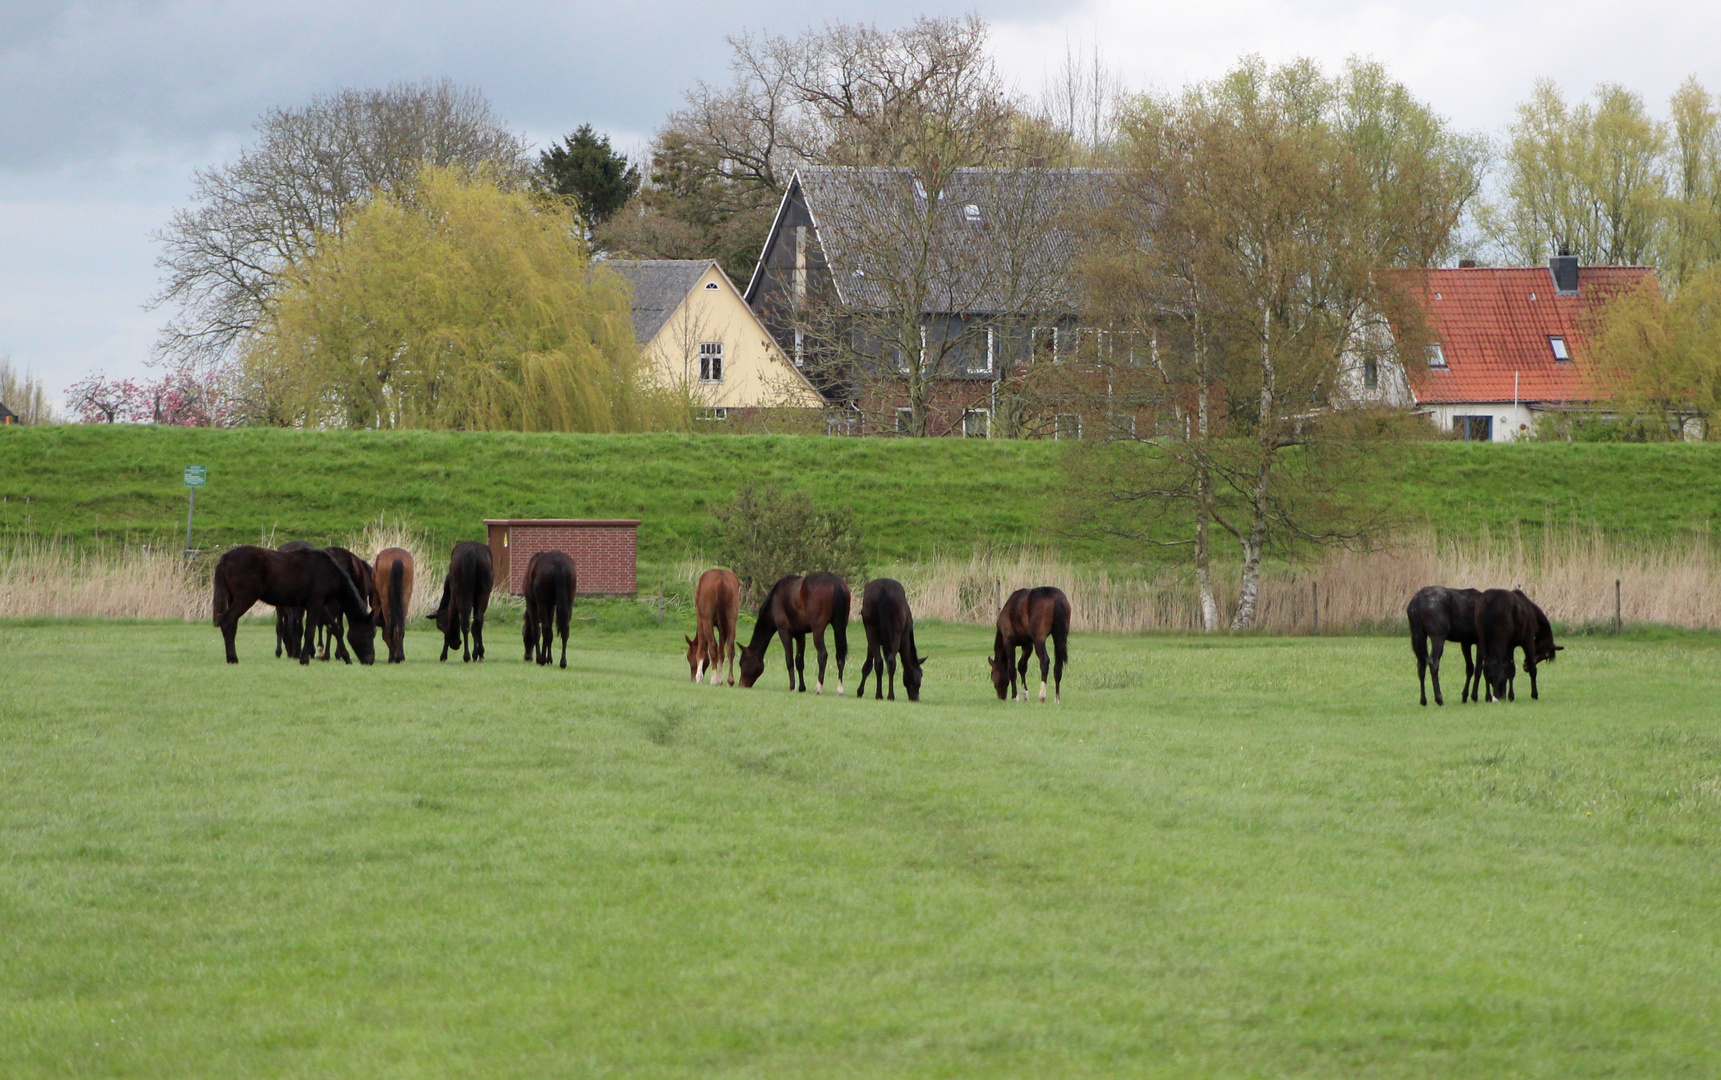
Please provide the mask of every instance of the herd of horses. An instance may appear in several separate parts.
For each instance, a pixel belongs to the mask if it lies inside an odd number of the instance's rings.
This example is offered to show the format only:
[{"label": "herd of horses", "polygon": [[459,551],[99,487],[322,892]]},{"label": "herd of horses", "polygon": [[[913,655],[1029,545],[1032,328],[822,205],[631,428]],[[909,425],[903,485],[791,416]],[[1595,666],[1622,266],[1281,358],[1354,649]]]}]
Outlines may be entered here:
[{"label": "herd of horses", "polygon": [[[405,661],[404,636],[414,582],[413,555],[398,547],[386,548],[370,564],[349,550],[294,541],[275,549],[246,545],[225,552],[214,569],[213,623],[223,632],[227,663],[238,663],[234,637],[239,619],[259,601],[276,608],[276,652],[306,665],[315,656],[372,664],[379,630],[392,664]],[[1424,707],[1431,674],[1436,705],[1444,705],[1439,676],[1445,643],[1460,644],[1466,664],[1462,701],[1515,700],[1516,651],[1522,650],[1533,698],[1538,698],[1537,665],[1556,659],[1550,619],[1520,590],[1428,587],[1419,591],[1406,607]],[[739,649],[739,687],[751,688],[762,675],[772,638],[781,642],[791,690],[805,692],[805,644],[811,636],[818,661],[814,693],[822,695],[828,670],[827,629],[835,647],[836,693],[843,695],[852,597],[847,583],[835,573],[784,576],[770,587],[758,610],[750,641]],[[989,676],[1000,700],[1029,700],[1029,661],[1040,660],[1039,700],[1061,701],[1061,679],[1067,661],[1071,603],[1058,587],[1016,589],[1003,603],[996,620]],[[864,696],[868,679],[874,679],[874,698],[894,700],[899,666],[907,699],[918,702],[926,658],[915,645],[913,616],[901,582],[876,577],[863,590],[860,612],[867,647],[856,696]],[[496,576],[489,547],[465,540],[454,546],[433,620],[443,636],[442,662],[456,649],[464,662],[484,660],[483,625]],[[565,668],[577,576],[573,559],[558,551],[532,554],[524,578],[523,660],[548,666],[560,635],[560,667]],[[685,639],[691,679],[735,683],[741,586],[734,572],[716,567],[704,572],[695,587],[696,635]]]}]

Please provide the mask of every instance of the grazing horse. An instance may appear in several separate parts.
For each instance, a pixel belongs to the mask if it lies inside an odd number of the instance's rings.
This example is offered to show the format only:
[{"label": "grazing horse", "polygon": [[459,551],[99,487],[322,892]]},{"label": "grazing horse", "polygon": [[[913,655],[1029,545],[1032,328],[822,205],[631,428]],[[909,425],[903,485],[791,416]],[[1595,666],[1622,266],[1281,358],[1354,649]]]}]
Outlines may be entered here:
[{"label": "grazing horse", "polygon": [[484,660],[482,626],[494,581],[492,556],[486,544],[464,540],[454,547],[437,612],[425,617],[435,622],[445,638],[440,660],[446,661],[451,648],[460,647],[463,662]]},{"label": "grazing horse", "polygon": [[[324,549],[349,575],[360,592],[368,600],[374,592],[374,581],[371,565],[349,550],[341,547],[332,546]],[[338,608],[330,608],[324,621],[325,631],[319,635],[321,652],[319,659],[327,662],[330,658],[330,643],[334,645],[337,658],[350,662],[340,638],[342,614]],[[374,625],[375,615],[373,610],[371,617]]]},{"label": "grazing horse", "polygon": [[[1054,642],[1055,664],[1053,671],[1055,701],[1061,702],[1061,675],[1067,660],[1067,640],[1071,609],[1067,596],[1057,587],[1043,586],[1030,589],[1018,589],[1007,599],[998,616],[993,654],[990,660],[992,680],[1000,701],[1015,697],[1018,674],[1021,681],[1021,701],[1028,701],[1027,672],[1030,654],[1037,653],[1041,668],[1040,701],[1045,702],[1048,660],[1045,642],[1049,635]],[[1020,663],[1016,663],[1016,648],[1021,648]]]},{"label": "grazing horse", "polygon": [[[289,658],[296,659],[303,626],[303,610],[291,607],[277,607],[276,612],[276,645],[275,654],[278,659],[285,653]],[[308,551],[316,549],[309,542],[294,539],[283,544],[276,550],[283,552]]]},{"label": "grazing horse", "polygon": [[1490,589],[1483,593],[1476,619],[1481,666],[1488,688],[1488,701],[1515,700],[1515,650],[1523,648],[1525,670],[1530,676],[1533,700],[1539,698],[1537,683],[1537,665],[1542,662],[1552,662],[1564,647],[1554,643],[1550,622],[1543,611],[1520,590]]},{"label": "grazing horse", "polygon": [[316,628],[324,623],[330,610],[343,614],[347,623],[347,638],[362,664],[374,662],[374,628],[366,599],[343,568],[328,553],[312,549],[281,552],[248,545],[230,549],[216,564],[213,580],[213,619],[223,633],[227,663],[238,663],[234,638],[238,621],[259,600],[280,609],[291,608],[303,611],[303,636],[294,655],[302,666],[311,660]]},{"label": "grazing horse", "polygon": [[414,565],[412,555],[402,548],[390,547],[379,552],[376,557],[370,595],[370,604],[388,651],[388,663],[404,663],[404,636],[414,580]]},{"label": "grazing horse", "polygon": [[905,691],[910,701],[917,701],[922,679],[922,666],[928,659],[918,655],[914,639],[913,619],[902,584],[894,579],[880,578],[869,581],[863,593],[861,616],[867,643],[867,652],[856,697],[863,697],[868,673],[875,673],[875,699],[884,698],[885,673],[888,669],[890,679],[889,700],[893,700],[897,661],[901,659]]},{"label": "grazing horse", "polygon": [[1427,705],[1426,673],[1432,673],[1436,705],[1444,705],[1440,682],[1440,668],[1444,645],[1449,641],[1461,645],[1465,668],[1465,680],[1460,702],[1481,700],[1481,683],[1478,665],[1472,660],[1472,646],[1478,643],[1476,617],[1483,594],[1478,590],[1429,586],[1420,590],[1409,602],[1406,609],[1421,688],[1421,705]]},{"label": "grazing horse", "polygon": [[526,570],[524,582],[525,613],[523,622],[524,660],[533,660],[535,649],[537,663],[541,666],[550,664],[554,630],[560,633],[562,644],[560,667],[566,669],[566,652],[576,580],[575,564],[569,556],[559,551],[539,551],[532,555]]},{"label": "grazing horse", "polygon": [[804,649],[806,634],[813,634],[818,660],[818,680],[815,693],[822,694],[828,654],[823,640],[826,625],[832,629],[836,648],[838,697],[844,693],[842,681],[847,651],[846,632],[850,607],[850,591],[840,576],[819,571],[804,577],[792,576],[782,578],[771,589],[760,609],[751,643],[741,649],[741,688],[750,688],[763,672],[765,656],[773,633],[781,638],[793,690],[806,691],[804,676]]},{"label": "grazing horse", "polygon": [[698,684],[708,670],[712,686],[723,681],[722,669],[726,654],[728,667],[728,684],[735,685],[734,662],[740,595],[739,579],[731,570],[713,567],[702,574],[696,587],[695,602],[697,623],[695,637],[686,638],[691,680]]}]

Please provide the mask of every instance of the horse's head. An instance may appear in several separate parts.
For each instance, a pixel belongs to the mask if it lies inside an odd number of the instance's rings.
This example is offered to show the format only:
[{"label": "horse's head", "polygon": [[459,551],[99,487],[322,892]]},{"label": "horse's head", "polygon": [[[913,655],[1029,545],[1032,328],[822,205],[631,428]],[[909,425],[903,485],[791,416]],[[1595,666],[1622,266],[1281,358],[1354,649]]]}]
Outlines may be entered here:
[{"label": "horse's head", "polygon": [[1006,700],[1009,692],[1012,670],[1011,661],[1006,657],[1001,657],[995,653],[989,659],[991,670],[991,678],[995,689],[1000,700]]},{"label": "horse's head", "polygon": [[374,643],[376,634],[376,622],[370,617],[348,617],[347,622],[347,639],[355,655],[362,665],[370,665],[374,663],[375,657]]},{"label": "horse's head", "polygon": [[922,665],[927,662],[927,658],[919,656],[905,650],[902,655],[903,665],[903,684],[910,701],[918,701],[920,687],[922,682]]},{"label": "horse's head", "polygon": [[739,687],[744,688],[750,688],[764,671],[764,655],[762,650],[756,650],[749,646],[743,646],[740,651],[740,676]]},{"label": "horse's head", "polygon": [[703,673],[701,669],[704,658],[703,653],[695,639],[684,635],[688,647],[686,657],[689,664],[691,681],[698,683]]}]

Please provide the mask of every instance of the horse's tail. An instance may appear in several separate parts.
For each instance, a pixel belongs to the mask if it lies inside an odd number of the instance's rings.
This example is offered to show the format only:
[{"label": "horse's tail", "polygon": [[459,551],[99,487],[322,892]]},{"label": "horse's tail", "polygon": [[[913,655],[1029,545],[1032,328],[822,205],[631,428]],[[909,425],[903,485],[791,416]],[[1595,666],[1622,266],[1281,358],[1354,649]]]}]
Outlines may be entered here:
[{"label": "horse's tail", "polygon": [[573,600],[577,588],[577,575],[575,569],[570,566],[566,574],[558,576],[556,583],[555,610],[556,629],[565,643],[569,633]]},{"label": "horse's tail", "polygon": [[1061,667],[1068,662],[1067,640],[1072,610],[1066,597],[1059,595],[1054,605],[1052,625],[1052,633],[1056,663]]},{"label": "horse's tail", "polygon": [[846,659],[847,651],[847,630],[850,617],[851,595],[845,585],[833,598],[831,626],[832,624],[839,673]]},{"label": "horse's tail", "polygon": [[219,626],[221,615],[232,605],[232,593],[221,563],[217,563],[213,580],[213,605],[212,618],[214,625]]},{"label": "horse's tail", "polygon": [[404,578],[405,568],[402,559],[396,558],[391,564],[389,571],[389,595],[387,604],[386,617],[391,627],[400,627],[404,633],[405,623]]}]

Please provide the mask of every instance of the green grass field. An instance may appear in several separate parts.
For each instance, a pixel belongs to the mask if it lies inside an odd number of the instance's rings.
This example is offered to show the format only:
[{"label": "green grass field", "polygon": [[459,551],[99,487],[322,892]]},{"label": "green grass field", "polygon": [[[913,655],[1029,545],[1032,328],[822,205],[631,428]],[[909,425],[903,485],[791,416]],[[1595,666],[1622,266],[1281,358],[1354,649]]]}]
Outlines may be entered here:
[{"label": "green grass field", "polygon": [[983,676],[988,639],[974,627],[922,626],[928,680],[922,704],[788,694],[777,652],[754,691],[688,685],[678,624],[657,625],[637,604],[584,607],[568,672],[521,664],[517,625],[493,626],[488,663],[437,665],[432,635],[411,634],[404,667],[295,666],[272,658],[267,625],[244,626],[239,667],[224,666],[215,629],[173,624],[5,623],[0,638],[0,1075],[25,1077],[1006,1076],[1711,1076],[1721,1071],[1720,638],[1700,635],[1571,639],[1535,703],[1421,710],[1402,638],[1075,638],[1062,707],[998,703]]},{"label": "green grass field", "polygon": [[[184,464],[207,465],[209,482],[199,495],[195,545],[210,549],[257,541],[261,534],[334,543],[383,513],[427,531],[440,542],[482,537],[486,516],[640,516],[641,560],[657,567],[704,549],[711,507],[751,479],[788,482],[821,500],[855,507],[875,555],[883,562],[916,561],[936,551],[963,553],[979,541],[1052,543],[1076,560],[1103,561],[1138,557],[1049,532],[1046,513],[1064,444],[1022,441],[851,439],[785,436],[628,435],[624,436],[189,429],[150,427],[68,426],[0,429],[0,528],[81,539],[126,536],[175,540],[184,533],[186,498],[181,479]],[[1466,538],[1485,526],[1500,536],[1517,527],[1537,531],[1544,523],[1598,526],[1620,540],[1656,539],[1721,518],[1721,445],[1552,444],[1501,446],[1441,442],[1398,447],[1393,483],[1407,518]]]}]

